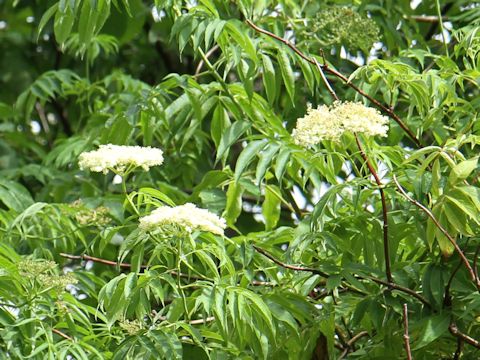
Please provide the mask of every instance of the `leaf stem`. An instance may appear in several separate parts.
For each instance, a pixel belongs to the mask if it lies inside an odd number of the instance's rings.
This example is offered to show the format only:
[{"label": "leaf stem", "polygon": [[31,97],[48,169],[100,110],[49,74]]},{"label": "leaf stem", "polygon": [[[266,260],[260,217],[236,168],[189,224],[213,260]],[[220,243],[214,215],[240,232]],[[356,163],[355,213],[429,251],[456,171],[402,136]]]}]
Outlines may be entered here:
[{"label": "leaf stem", "polygon": [[436,6],[441,33],[443,41],[443,43],[447,57],[449,57],[449,52],[445,34],[445,31],[443,21],[443,17],[441,13],[440,5],[439,0],[436,0]]},{"label": "leaf stem", "polygon": [[406,353],[407,355],[407,360],[412,360],[412,357],[410,345],[410,341],[408,323],[408,308],[406,303],[404,303],[403,306],[403,310],[404,330],[404,335],[403,335]]}]

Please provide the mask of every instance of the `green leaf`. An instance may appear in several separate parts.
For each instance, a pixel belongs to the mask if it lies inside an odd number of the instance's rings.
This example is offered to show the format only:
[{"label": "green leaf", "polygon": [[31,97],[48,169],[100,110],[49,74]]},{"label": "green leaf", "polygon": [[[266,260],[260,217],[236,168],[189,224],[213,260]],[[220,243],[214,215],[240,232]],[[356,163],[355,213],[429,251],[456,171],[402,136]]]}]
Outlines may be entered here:
[{"label": "green leaf", "polygon": [[280,145],[277,143],[270,143],[264,151],[259,154],[260,158],[256,170],[256,178],[255,180],[257,185],[259,185],[263,179],[268,168],[271,163],[273,158],[280,148]]},{"label": "green leaf", "polygon": [[227,156],[230,148],[243,134],[251,125],[246,121],[235,121],[232,125],[225,129],[222,135],[217,151],[216,158],[216,163],[220,159]]},{"label": "green leaf", "polygon": [[9,180],[4,179],[0,179],[0,200],[6,207],[14,210],[20,212],[26,209],[34,203],[33,199],[27,189],[22,185],[16,182]]},{"label": "green leaf", "polygon": [[431,316],[427,318],[421,330],[421,334],[419,339],[417,343],[413,345],[413,349],[416,350],[421,348],[429,344],[441,336],[447,333],[450,320],[450,315],[446,313],[437,315]]},{"label": "green leaf", "polygon": [[265,147],[267,143],[263,140],[256,140],[258,141],[253,141],[248,144],[241,153],[238,158],[235,168],[235,173],[234,177],[235,181],[238,181],[246,168],[254,157]]},{"label": "green leaf", "polygon": [[58,3],[57,3],[52,6],[44,13],[43,14],[38,26],[37,35],[37,43],[39,38],[39,37],[45,26],[52,17],[58,10]]},{"label": "green leaf", "polygon": [[280,190],[276,185],[270,185],[265,187],[265,199],[262,205],[262,213],[265,220],[265,224],[266,230],[270,230],[274,228],[277,224],[280,218],[281,209]]},{"label": "green leaf", "polygon": [[272,62],[269,56],[262,54],[263,74],[263,82],[266,92],[269,103],[272,104],[274,103],[276,94],[276,81],[275,70]]},{"label": "green leaf", "polygon": [[75,20],[75,16],[73,10],[68,5],[64,12],[58,11],[55,14],[54,27],[54,31],[55,37],[57,42],[63,46],[70,34]]},{"label": "green leaf", "polygon": [[131,272],[133,273],[128,274],[125,280],[124,293],[123,295],[125,299],[129,299],[135,289],[137,285],[137,275],[135,272]]},{"label": "green leaf", "polygon": [[290,61],[289,57],[286,50],[284,48],[280,48],[278,52],[277,57],[281,72],[287,92],[290,98],[292,105],[295,106],[294,100],[295,90],[295,80],[292,67]]},{"label": "green leaf", "polygon": [[449,176],[448,180],[451,185],[455,184],[465,179],[476,169],[478,161],[478,156],[477,158],[473,158],[468,160],[463,161],[455,165],[452,169]]},{"label": "green leaf", "polygon": [[227,202],[224,217],[226,220],[228,226],[233,228],[236,220],[242,211],[242,197],[244,190],[243,186],[238,182],[230,182],[227,192]]}]

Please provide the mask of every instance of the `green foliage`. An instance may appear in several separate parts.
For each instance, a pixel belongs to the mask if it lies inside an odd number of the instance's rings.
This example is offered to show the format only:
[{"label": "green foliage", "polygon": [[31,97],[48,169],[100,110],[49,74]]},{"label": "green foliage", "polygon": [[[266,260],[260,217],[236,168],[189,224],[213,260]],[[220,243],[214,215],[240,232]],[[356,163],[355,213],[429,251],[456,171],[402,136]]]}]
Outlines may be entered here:
[{"label": "green foliage", "polygon": [[[480,195],[478,165],[480,94],[480,8],[468,0],[438,1],[444,21],[440,22],[435,1],[421,1],[415,9],[408,0],[304,1],[243,0],[63,1],[7,1],[0,4],[0,62],[2,86],[0,103],[0,359],[334,359],[343,357],[377,359],[406,358],[403,305],[407,305],[411,351],[414,359],[477,358],[480,345],[478,275]],[[325,141],[307,150],[294,142],[290,133],[311,103],[313,108],[334,102],[316,62],[341,100],[363,102],[390,117],[388,137],[358,138],[371,167],[367,166],[353,135],[343,135],[339,142]],[[147,171],[128,169],[122,174],[89,172],[78,167],[78,156],[103,144],[151,146],[163,149],[164,163]],[[156,231],[143,231],[139,220],[161,206],[172,207],[190,202],[226,220],[225,235],[170,224]],[[370,169],[378,171],[386,203],[388,230],[386,243],[382,203]]]}]

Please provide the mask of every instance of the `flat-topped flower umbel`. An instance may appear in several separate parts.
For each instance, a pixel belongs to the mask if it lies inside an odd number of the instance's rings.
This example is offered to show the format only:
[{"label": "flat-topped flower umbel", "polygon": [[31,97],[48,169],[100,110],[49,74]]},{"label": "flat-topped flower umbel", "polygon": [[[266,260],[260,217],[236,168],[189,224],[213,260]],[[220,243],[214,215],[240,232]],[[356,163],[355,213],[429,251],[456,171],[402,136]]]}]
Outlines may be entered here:
[{"label": "flat-topped flower umbel", "polygon": [[183,205],[174,207],[162,206],[154,210],[150,215],[140,218],[140,229],[147,231],[152,231],[170,226],[176,226],[189,233],[191,233],[196,230],[210,232],[219,235],[223,235],[226,225],[225,220],[212,213],[205,209],[197,208],[193,203],[187,203]]},{"label": "flat-topped flower umbel", "polygon": [[100,145],[98,150],[81,153],[79,159],[79,166],[81,170],[88,169],[94,172],[102,172],[105,174],[110,170],[119,173],[123,173],[126,169],[140,167],[147,171],[153,166],[157,166],[162,164],[164,159],[162,150],[157,148],[136,146],[124,146],[108,144],[106,145]]},{"label": "flat-topped flower umbel", "polygon": [[296,128],[293,130],[292,135],[296,144],[306,147],[317,144],[323,140],[327,140],[338,141],[342,134],[346,132],[357,133],[362,133],[367,136],[386,136],[388,129],[388,118],[380,114],[378,110],[370,107],[367,107],[360,103],[336,101],[332,106],[321,105],[316,109],[308,108],[307,113],[304,117],[297,120]]}]

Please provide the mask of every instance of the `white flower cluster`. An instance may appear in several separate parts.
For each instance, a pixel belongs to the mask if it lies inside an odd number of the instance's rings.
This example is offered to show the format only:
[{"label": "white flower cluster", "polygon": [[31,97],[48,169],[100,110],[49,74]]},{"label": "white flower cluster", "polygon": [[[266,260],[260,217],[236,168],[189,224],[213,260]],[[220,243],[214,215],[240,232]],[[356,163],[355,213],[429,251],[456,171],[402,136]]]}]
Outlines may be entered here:
[{"label": "white flower cluster", "polygon": [[165,227],[172,226],[176,226],[190,233],[196,230],[199,230],[209,232],[220,235],[223,235],[226,225],[225,220],[212,213],[205,209],[197,208],[193,203],[187,203],[183,205],[174,207],[162,206],[156,209],[149,215],[141,218],[139,228],[145,231],[153,231]]},{"label": "white flower cluster", "polygon": [[360,103],[336,101],[333,105],[329,107],[325,105],[320,106],[316,109],[308,108],[306,116],[297,120],[296,128],[293,130],[292,135],[296,144],[307,147],[317,144],[323,140],[330,140],[337,141],[343,133],[347,132],[358,133],[362,133],[368,136],[386,136],[388,129],[388,118],[380,114],[379,111],[373,108],[367,107]]},{"label": "white flower cluster", "polygon": [[106,145],[100,145],[98,150],[81,153],[79,159],[79,165],[80,169],[88,169],[94,172],[102,172],[105,174],[110,170],[120,173],[124,172],[128,167],[141,167],[147,172],[150,167],[163,164],[163,151],[161,149],[149,147],[131,146],[124,146],[108,144]]}]

